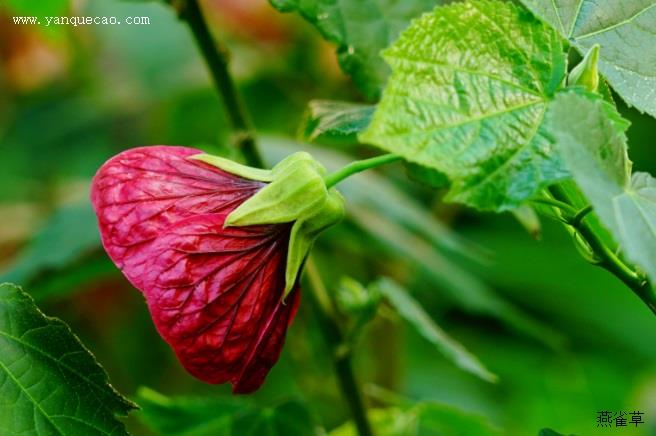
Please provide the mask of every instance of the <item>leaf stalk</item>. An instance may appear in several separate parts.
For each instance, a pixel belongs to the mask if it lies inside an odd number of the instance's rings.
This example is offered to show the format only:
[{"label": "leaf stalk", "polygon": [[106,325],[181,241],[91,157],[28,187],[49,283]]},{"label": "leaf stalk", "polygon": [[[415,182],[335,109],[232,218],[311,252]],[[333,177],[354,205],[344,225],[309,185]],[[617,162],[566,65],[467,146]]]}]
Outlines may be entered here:
[{"label": "leaf stalk", "polygon": [[592,210],[592,206],[587,206],[579,211],[577,211],[571,206],[569,198],[566,192],[559,185],[553,185],[549,190],[556,202],[566,204],[576,211],[566,219],[566,224],[572,227],[588,245],[594,255],[599,261],[593,263],[612,273],[633,291],[647,306],[656,315],[656,294],[647,280],[634,269],[623,261],[606,245],[602,239],[594,230],[585,219]]},{"label": "leaf stalk", "polygon": [[402,159],[402,157],[396,154],[391,153],[371,158],[352,162],[335,172],[328,175],[324,178],[327,189],[330,188],[347,178],[357,173],[383,165],[397,161]]}]

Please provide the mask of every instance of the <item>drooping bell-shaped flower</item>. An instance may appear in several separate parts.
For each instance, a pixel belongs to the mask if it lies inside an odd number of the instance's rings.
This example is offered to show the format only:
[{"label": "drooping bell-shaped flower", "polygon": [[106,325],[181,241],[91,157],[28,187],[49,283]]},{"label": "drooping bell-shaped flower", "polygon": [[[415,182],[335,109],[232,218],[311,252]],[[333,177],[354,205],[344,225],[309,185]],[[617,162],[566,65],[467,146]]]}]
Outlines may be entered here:
[{"label": "drooping bell-shaped flower", "polygon": [[186,147],[154,146],[131,149],[115,156],[103,165],[93,179],[91,198],[98,220],[103,245],[110,257],[134,286],[143,292],[157,330],[171,346],[186,369],[194,376],[209,383],[232,383],[234,393],[247,393],[258,389],[279,357],[288,327],[294,317],[299,302],[298,273],[318,233],[339,221],[343,215],[343,202],[336,190],[326,188],[323,178],[325,170],[306,153],[297,153],[280,162],[273,170],[254,169]]}]

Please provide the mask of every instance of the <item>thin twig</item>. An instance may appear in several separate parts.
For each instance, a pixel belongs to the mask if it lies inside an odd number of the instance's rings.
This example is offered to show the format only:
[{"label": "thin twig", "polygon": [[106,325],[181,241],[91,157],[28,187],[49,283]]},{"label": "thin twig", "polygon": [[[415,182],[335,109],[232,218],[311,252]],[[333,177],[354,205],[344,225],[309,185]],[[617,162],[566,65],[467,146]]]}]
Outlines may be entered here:
[{"label": "thin twig", "polygon": [[[235,134],[235,143],[242,152],[247,163],[252,166],[263,167],[263,161],[258,151],[253,129],[249,119],[237,93],[235,85],[228,68],[228,50],[212,38],[199,6],[197,0],[186,0],[181,4],[176,4],[180,9],[180,16],[188,23],[211,72],[218,91],[221,96]],[[329,297],[318,271],[312,260],[308,259],[307,265],[308,279],[311,284],[313,301],[321,327],[322,332],[333,353],[335,372],[343,394],[347,402],[357,429],[360,436],[373,436],[366,412],[359,386],[352,369],[351,352],[345,341]]]},{"label": "thin twig", "polygon": [[227,48],[212,37],[197,0],[186,0],[182,6],[180,13],[181,17],[188,23],[213,77],[217,89],[222,99],[234,132],[234,140],[236,147],[240,149],[248,165],[261,168],[265,165],[258,151],[253,129],[249,118],[238,95],[233,79],[229,72],[229,54]]},{"label": "thin twig", "polygon": [[334,306],[321,277],[317,267],[312,258],[309,258],[306,264],[307,279],[310,285],[311,297],[315,301],[316,317],[327,344],[331,350],[335,371],[342,393],[348,404],[359,436],[372,436],[373,434],[366,412],[360,389],[352,368],[351,351],[336,320]]}]

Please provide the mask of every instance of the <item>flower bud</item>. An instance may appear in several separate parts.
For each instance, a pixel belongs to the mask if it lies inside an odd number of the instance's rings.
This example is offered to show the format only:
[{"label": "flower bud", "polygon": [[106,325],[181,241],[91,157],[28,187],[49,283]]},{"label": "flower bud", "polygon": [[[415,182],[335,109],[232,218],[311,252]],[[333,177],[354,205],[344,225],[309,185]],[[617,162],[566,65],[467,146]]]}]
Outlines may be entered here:
[{"label": "flower bud", "polygon": [[598,65],[600,46],[596,43],[587,53],[584,58],[570,73],[568,77],[568,84],[571,86],[582,86],[588,91],[593,92],[597,92],[599,85],[599,78]]}]

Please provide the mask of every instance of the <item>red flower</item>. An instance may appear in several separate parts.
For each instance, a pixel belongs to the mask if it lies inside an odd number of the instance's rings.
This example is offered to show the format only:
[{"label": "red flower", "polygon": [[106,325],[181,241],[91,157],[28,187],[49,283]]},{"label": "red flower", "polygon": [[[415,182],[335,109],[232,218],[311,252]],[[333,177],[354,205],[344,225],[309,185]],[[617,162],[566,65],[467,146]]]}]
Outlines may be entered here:
[{"label": "red flower", "polygon": [[194,376],[209,383],[232,383],[234,393],[247,393],[258,389],[280,355],[287,328],[296,313],[300,294],[296,285],[285,303],[281,302],[285,285],[285,269],[292,223],[223,228],[227,215],[264,187],[265,183],[240,177],[189,157],[203,152],[187,147],[154,146],[133,149],[117,155],[102,166],[93,180],[91,198],[98,219],[103,245],[111,258],[134,286],[143,292],[158,332],[171,346],[186,369]]}]

